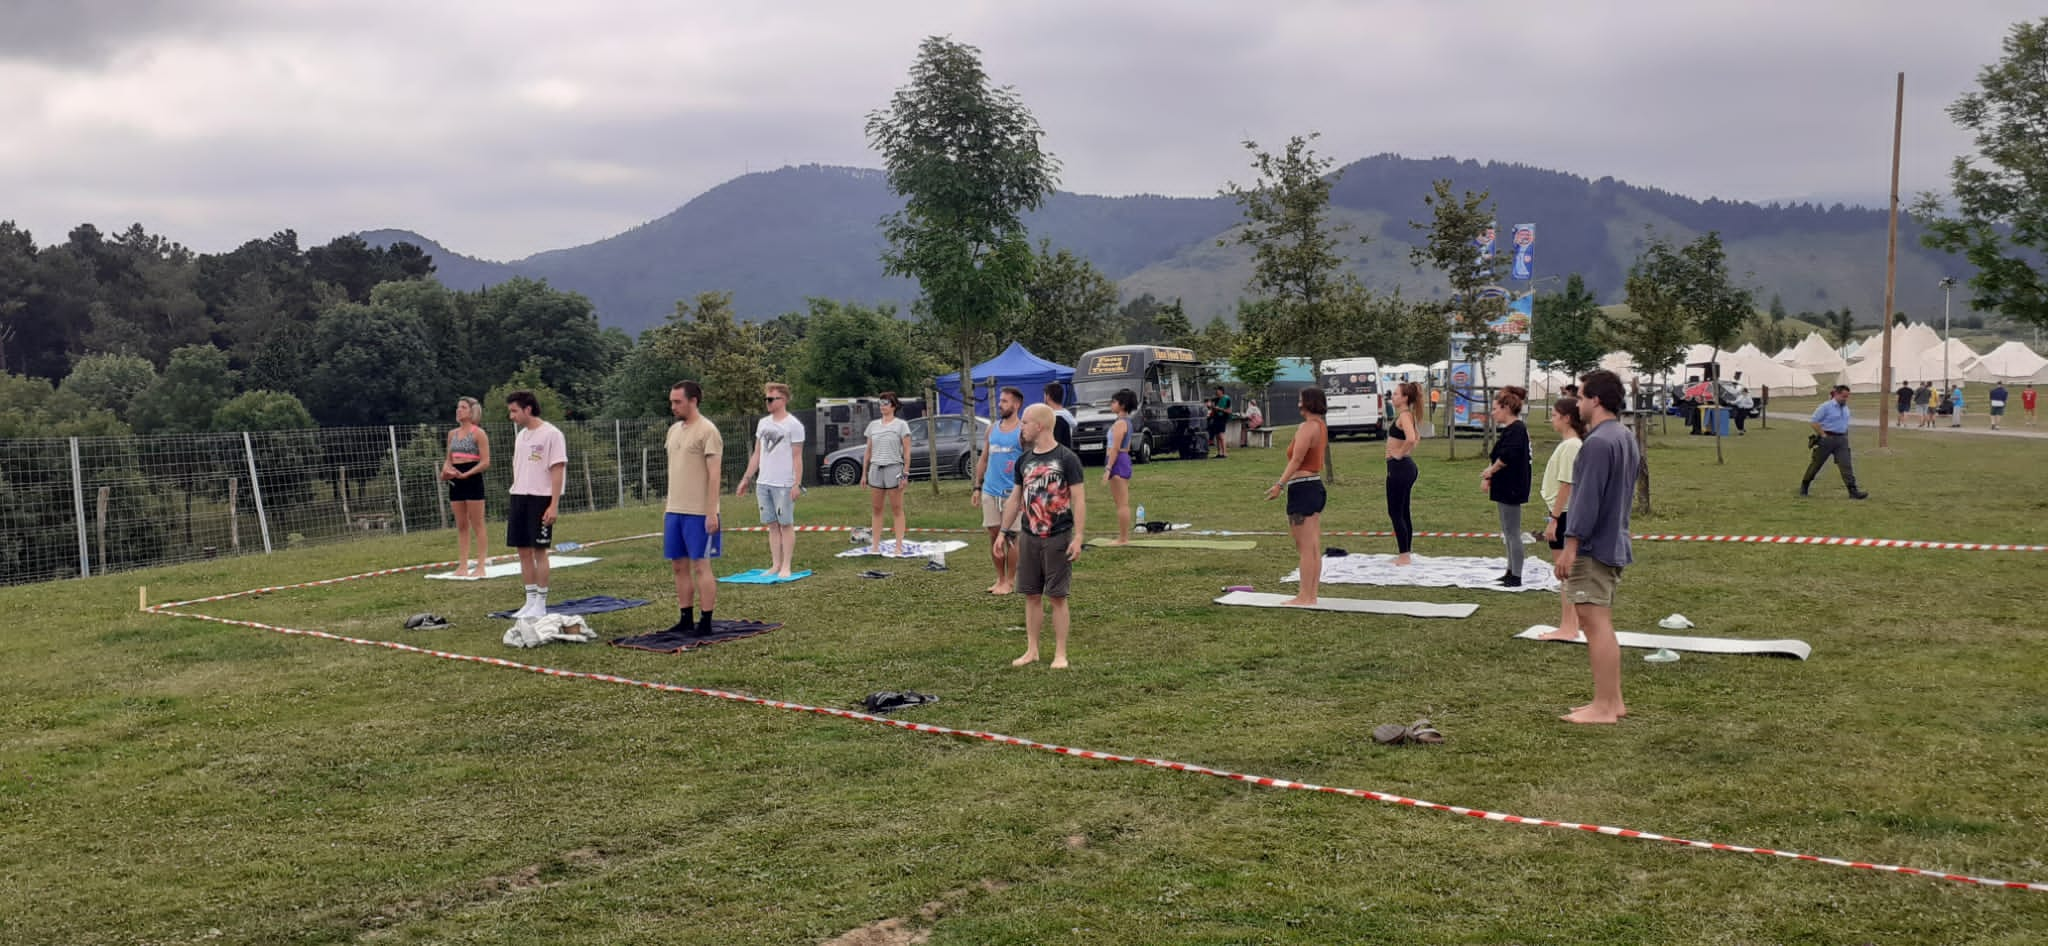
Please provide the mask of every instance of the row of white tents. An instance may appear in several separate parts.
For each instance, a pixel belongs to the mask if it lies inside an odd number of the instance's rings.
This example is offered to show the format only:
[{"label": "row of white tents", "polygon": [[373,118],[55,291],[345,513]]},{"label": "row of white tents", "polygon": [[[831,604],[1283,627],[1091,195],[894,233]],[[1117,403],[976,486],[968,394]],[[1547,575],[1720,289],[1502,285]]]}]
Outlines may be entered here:
[{"label": "row of white tents", "polygon": [[[1893,387],[1902,382],[1917,386],[1921,382],[1978,383],[2048,384],[2048,361],[2021,342],[2009,341],[1982,355],[1955,338],[1943,339],[1930,325],[1915,323],[1893,331],[1890,363]],[[1884,383],[1883,339],[1878,335],[1834,349],[1817,333],[1810,333],[1802,342],[1774,356],[1773,361],[1816,374],[1834,374],[1858,393],[1876,392]]]}]

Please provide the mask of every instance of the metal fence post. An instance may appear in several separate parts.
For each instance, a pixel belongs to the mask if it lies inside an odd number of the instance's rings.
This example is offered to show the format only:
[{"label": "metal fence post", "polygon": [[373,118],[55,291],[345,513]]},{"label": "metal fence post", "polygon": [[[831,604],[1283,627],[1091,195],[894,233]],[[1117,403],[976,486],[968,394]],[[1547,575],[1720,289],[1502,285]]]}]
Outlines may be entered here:
[{"label": "metal fence post", "polygon": [[79,441],[78,437],[70,437],[69,442],[70,465],[73,483],[73,490],[80,569],[81,577],[91,577],[90,552],[84,506]]},{"label": "metal fence post", "polygon": [[249,432],[245,431],[241,434],[244,441],[246,459],[252,486],[252,494],[255,501],[265,553],[270,554],[273,550],[271,535],[268,526],[267,517],[260,480],[253,451],[253,446]]},{"label": "metal fence post", "polygon": [[394,471],[394,483],[397,509],[402,534],[409,532],[405,511],[399,450],[395,432],[395,426],[387,426],[390,443],[390,448]]},{"label": "metal fence post", "polygon": [[626,505],[626,492],[623,469],[622,422],[615,419],[615,470],[620,509]]}]

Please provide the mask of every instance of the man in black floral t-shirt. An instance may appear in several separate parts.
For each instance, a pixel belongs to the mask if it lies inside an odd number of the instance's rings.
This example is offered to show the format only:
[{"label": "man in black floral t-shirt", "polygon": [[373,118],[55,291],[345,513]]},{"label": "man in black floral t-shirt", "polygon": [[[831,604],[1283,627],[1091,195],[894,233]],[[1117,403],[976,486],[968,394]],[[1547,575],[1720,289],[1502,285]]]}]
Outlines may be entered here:
[{"label": "man in black floral t-shirt", "polygon": [[1004,546],[1013,540],[1018,546],[1016,589],[1026,597],[1027,650],[1012,666],[1025,666],[1038,660],[1040,632],[1044,620],[1041,597],[1050,597],[1055,639],[1052,669],[1068,667],[1066,648],[1070,627],[1068,596],[1073,563],[1082,551],[1085,525],[1084,472],[1079,456],[1057,442],[1054,431],[1055,413],[1043,403],[1029,406],[1024,413],[1022,436],[1025,450],[1015,463],[1015,486],[1005,504],[997,540],[997,553],[1006,554]]}]

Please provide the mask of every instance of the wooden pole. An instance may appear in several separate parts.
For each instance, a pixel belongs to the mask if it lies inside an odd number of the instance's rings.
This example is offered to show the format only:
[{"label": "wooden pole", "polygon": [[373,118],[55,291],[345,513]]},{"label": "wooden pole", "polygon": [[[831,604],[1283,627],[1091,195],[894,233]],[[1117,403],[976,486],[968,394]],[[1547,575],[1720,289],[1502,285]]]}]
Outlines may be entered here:
[{"label": "wooden pole", "polygon": [[1898,230],[1900,157],[1901,149],[1905,76],[1902,71],[1897,74],[1894,136],[1890,186],[1887,263],[1882,320],[1883,327],[1882,358],[1879,392],[1879,448],[1888,446],[1890,423],[1889,413],[1892,385],[1892,331],[1896,268],[1896,249]]},{"label": "wooden pole", "polygon": [[107,560],[106,527],[110,493],[110,487],[100,486],[97,493],[96,530],[99,547],[100,565],[103,572],[106,568]]},{"label": "wooden pole", "polygon": [[587,503],[590,511],[597,511],[597,503],[588,451],[582,451],[583,477],[585,481]]},{"label": "wooden pole", "polygon": [[348,487],[348,479],[345,465],[338,468],[337,490],[343,515],[343,522],[344,528],[353,527],[352,516],[349,506]]},{"label": "wooden pole", "polygon": [[229,491],[230,547],[235,550],[239,550],[239,511],[238,504],[239,478],[231,477],[229,481]]}]

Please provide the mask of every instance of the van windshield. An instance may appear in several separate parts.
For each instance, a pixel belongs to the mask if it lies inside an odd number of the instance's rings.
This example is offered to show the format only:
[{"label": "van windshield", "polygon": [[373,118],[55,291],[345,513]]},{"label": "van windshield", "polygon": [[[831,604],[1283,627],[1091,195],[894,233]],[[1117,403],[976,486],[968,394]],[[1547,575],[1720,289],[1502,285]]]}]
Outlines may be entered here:
[{"label": "van windshield", "polygon": [[1378,393],[1377,377],[1374,373],[1362,372],[1360,373],[1342,373],[1323,376],[1322,382],[1325,394],[1331,396],[1358,395],[1368,395]]},{"label": "van windshield", "polygon": [[1077,404],[1106,408],[1116,391],[1127,388],[1142,398],[1142,389],[1140,378],[1134,375],[1087,380],[1076,380],[1073,385]]}]

